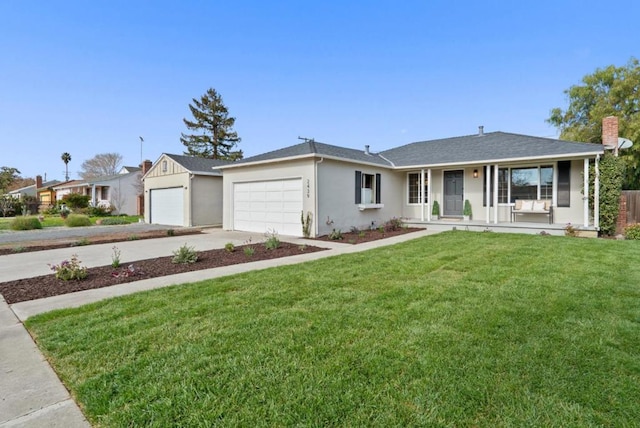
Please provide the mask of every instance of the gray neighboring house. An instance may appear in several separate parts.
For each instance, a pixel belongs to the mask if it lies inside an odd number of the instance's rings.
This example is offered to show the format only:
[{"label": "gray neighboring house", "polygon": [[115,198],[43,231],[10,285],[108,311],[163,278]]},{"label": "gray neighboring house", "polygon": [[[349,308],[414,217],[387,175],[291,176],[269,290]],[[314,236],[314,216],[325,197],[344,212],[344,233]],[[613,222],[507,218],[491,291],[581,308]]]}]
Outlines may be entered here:
[{"label": "gray neighboring house", "polygon": [[[481,126],[477,134],[451,138],[417,142],[375,153],[366,146],[358,150],[309,141],[221,166],[223,173],[223,229],[263,233],[271,229],[285,235],[302,236],[301,214],[310,213],[313,219],[312,236],[326,235],[336,228],[347,232],[351,227],[365,228],[378,225],[393,217],[400,217],[415,223],[430,223],[433,201],[439,201],[441,218],[462,219],[464,202],[469,199],[473,212],[473,221],[497,224],[512,222],[511,211],[517,199],[549,200],[553,206],[555,224],[573,224],[587,230],[597,230],[597,217],[581,194],[584,186],[590,195],[588,166],[604,153],[605,146],[501,132],[485,133]],[[549,223],[549,217],[532,214],[523,216],[519,221]]]},{"label": "gray neighboring house", "polygon": [[143,176],[144,190],[145,222],[149,223],[189,227],[194,226],[222,225],[222,172],[217,168],[230,162],[189,156],[163,153]]}]

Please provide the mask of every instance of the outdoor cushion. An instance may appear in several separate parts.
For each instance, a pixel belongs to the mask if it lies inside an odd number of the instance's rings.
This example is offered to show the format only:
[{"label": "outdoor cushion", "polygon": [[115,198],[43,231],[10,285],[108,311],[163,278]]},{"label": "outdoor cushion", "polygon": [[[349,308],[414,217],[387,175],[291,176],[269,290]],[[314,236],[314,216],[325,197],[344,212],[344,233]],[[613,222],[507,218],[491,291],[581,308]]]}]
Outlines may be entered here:
[{"label": "outdoor cushion", "polygon": [[529,200],[524,200],[522,203],[521,211],[531,211],[533,208],[533,201]]},{"label": "outdoor cushion", "polygon": [[533,204],[533,208],[531,208],[535,211],[541,211],[546,210],[546,205],[545,201],[535,201]]}]

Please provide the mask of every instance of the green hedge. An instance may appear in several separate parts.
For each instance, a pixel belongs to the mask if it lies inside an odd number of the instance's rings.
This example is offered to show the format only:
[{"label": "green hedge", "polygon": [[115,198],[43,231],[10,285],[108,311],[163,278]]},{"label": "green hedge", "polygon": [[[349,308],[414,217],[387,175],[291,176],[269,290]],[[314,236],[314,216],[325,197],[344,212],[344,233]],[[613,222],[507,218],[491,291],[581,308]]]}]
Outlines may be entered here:
[{"label": "green hedge", "polygon": [[70,214],[65,220],[65,225],[68,227],[77,227],[90,226],[92,225],[91,221],[88,216],[79,214]]},{"label": "green hedge", "polygon": [[11,221],[10,226],[10,230],[25,230],[42,229],[42,225],[37,217],[30,217],[20,216],[22,217],[17,217]]}]

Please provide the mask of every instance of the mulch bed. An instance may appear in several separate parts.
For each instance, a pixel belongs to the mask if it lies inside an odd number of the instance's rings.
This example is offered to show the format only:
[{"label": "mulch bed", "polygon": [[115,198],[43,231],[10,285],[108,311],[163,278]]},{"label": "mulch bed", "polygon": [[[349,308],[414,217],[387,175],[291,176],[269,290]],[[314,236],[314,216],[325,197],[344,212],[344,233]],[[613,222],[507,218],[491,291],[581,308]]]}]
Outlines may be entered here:
[{"label": "mulch bed", "polygon": [[[82,280],[65,281],[55,278],[54,274],[22,279],[0,283],[0,293],[9,304],[79,291],[98,288],[163,276],[256,261],[290,256],[306,252],[314,252],[326,249],[310,245],[303,247],[283,241],[278,249],[268,250],[262,245],[252,245],[255,251],[251,257],[244,253],[244,246],[237,246],[234,252],[218,249],[198,252],[199,260],[192,264],[175,264],[171,262],[172,256],[132,262],[115,269],[110,266],[88,268],[88,277]],[[382,232],[376,229],[357,232],[342,232],[342,240],[333,240],[336,242],[358,244],[422,230],[421,228],[401,228]],[[90,237],[91,244],[119,242],[127,240],[125,236],[115,235]],[[136,239],[167,237],[167,231],[151,231],[136,235]],[[57,244],[42,243],[43,245],[25,247],[25,251],[30,251],[34,248],[47,249],[70,247],[69,243]],[[179,234],[201,233],[201,230],[184,230]],[[16,253],[12,249],[4,250],[0,249],[0,255]],[[329,236],[322,236],[315,239],[317,241],[330,241]],[[133,265],[134,274],[127,274],[128,265]]]},{"label": "mulch bed", "polygon": [[[418,231],[425,230],[422,228],[399,228],[395,230],[386,230],[382,232],[377,229],[369,230],[364,230],[356,232],[342,232],[342,240],[332,240],[336,242],[354,244],[358,244],[405,234]],[[325,241],[332,241],[327,234],[326,235],[316,238],[316,240]]]},{"label": "mulch bed", "polygon": [[[252,245],[255,251],[253,255],[249,256],[244,253],[244,246],[239,246],[232,252],[222,249],[203,251],[198,251],[198,262],[191,264],[172,264],[172,256],[138,261],[124,265],[117,269],[107,266],[88,268],[88,277],[82,280],[74,280],[66,281],[55,278],[54,274],[16,280],[8,282],[0,283],[0,293],[9,304],[79,291],[98,288],[163,276],[262,260],[273,259],[305,253],[321,251],[326,249],[309,245],[302,247],[298,245],[282,242],[278,249],[268,250],[262,245]],[[135,274],[127,275],[127,267],[132,264]]]}]

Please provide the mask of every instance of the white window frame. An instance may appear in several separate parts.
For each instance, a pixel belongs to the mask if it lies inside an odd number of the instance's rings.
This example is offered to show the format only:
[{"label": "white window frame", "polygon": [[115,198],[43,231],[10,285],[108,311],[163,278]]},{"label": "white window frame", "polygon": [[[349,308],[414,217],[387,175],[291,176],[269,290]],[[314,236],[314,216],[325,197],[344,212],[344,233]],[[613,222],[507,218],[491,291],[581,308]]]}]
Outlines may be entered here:
[{"label": "white window frame", "polygon": [[[422,173],[418,171],[419,172],[407,172],[407,187],[406,185],[407,192],[407,205],[412,206],[419,206],[424,204],[428,204],[428,178],[426,175],[424,178],[424,186],[422,189],[420,188],[421,176]],[[418,189],[417,202],[411,202],[411,175],[417,175],[418,179]]]}]

